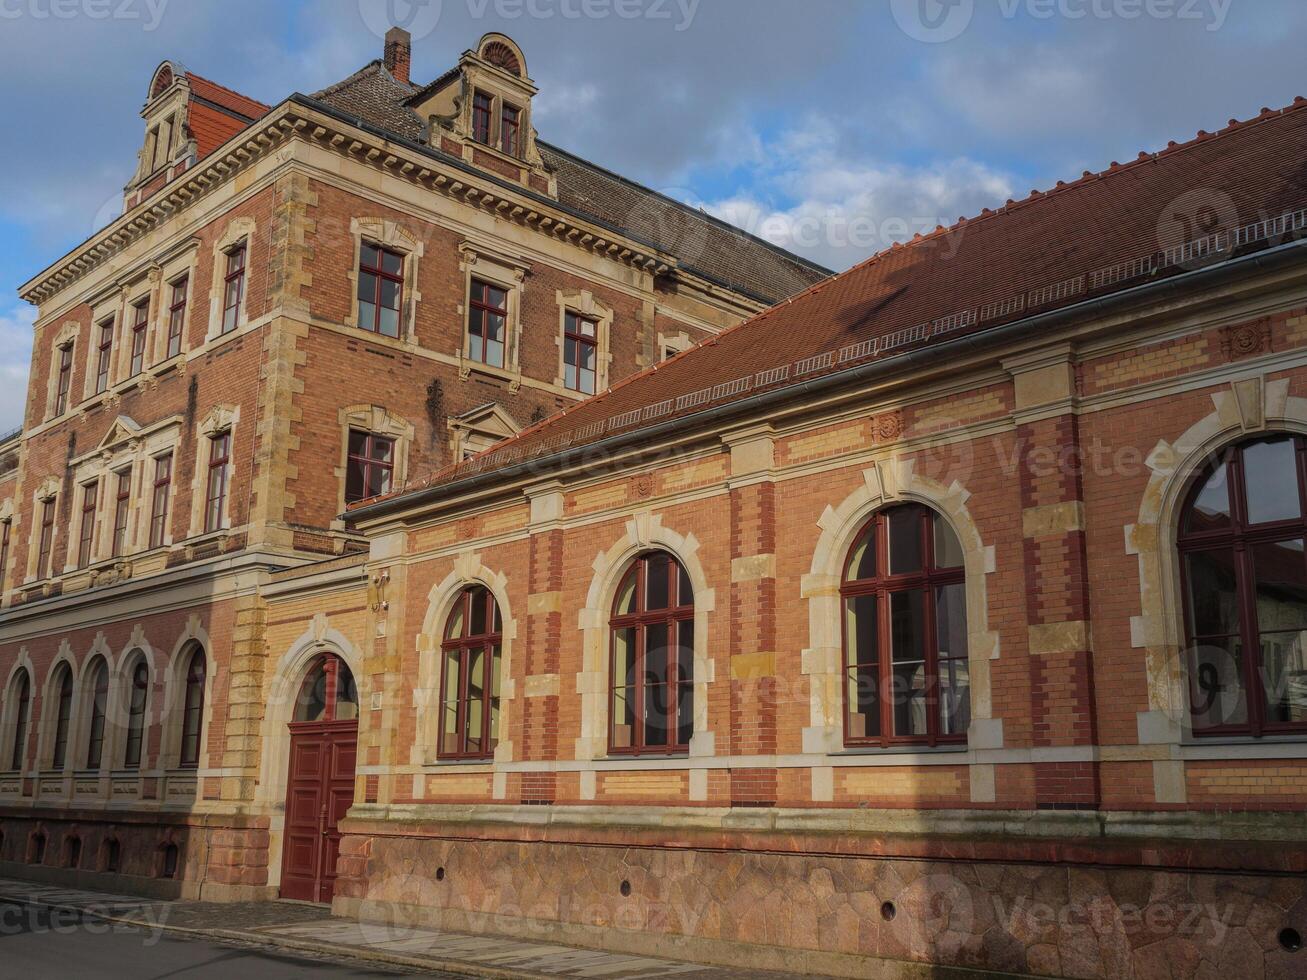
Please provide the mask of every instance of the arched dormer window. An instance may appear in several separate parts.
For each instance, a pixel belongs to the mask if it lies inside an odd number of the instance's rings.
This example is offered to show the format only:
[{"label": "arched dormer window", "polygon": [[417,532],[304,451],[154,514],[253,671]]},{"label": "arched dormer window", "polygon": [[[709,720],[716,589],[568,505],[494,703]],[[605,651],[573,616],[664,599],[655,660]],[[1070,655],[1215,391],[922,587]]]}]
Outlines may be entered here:
[{"label": "arched dormer window", "polygon": [[442,644],[441,709],[441,729],[438,756],[443,759],[491,759],[499,740],[500,696],[503,630],[501,613],[492,593],[483,586],[471,586],[460,594],[447,620]]},{"label": "arched dormer window", "polygon": [[919,504],[890,507],[875,514],[857,537],[847,559],[841,589],[844,610],[845,744],[852,746],[964,743],[970,720],[970,692],[963,551],[954,531],[940,515]]},{"label": "arched dormer window", "polygon": [[633,755],[687,753],[693,732],[694,593],[685,568],[667,552],[643,554],[633,563],[618,588],[611,617],[611,676],[610,753]]},{"label": "arched dormer window", "polygon": [[1226,449],[1197,481],[1181,514],[1178,538],[1183,583],[1192,729],[1197,735],[1269,735],[1307,732],[1307,537],[1307,439],[1285,435],[1242,444]]}]

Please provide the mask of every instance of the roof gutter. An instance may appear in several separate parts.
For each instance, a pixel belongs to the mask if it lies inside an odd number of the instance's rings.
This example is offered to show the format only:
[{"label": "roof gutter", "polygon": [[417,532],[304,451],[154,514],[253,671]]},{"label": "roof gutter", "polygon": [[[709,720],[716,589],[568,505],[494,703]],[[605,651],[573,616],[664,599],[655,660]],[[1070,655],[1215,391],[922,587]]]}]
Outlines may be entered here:
[{"label": "roof gutter", "polygon": [[706,425],[793,399],[797,394],[825,392],[854,382],[876,380],[948,354],[980,352],[1031,331],[1056,326],[1086,315],[1106,315],[1138,301],[1148,301],[1235,278],[1245,271],[1275,270],[1292,264],[1307,254],[1307,238],[1153,282],[958,338],[772,390],[689,415],[621,433],[607,438],[489,471],[447,484],[432,486],[358,507],[341,516],[355,524],[453,495],[469,493],[516,475],[557,467],[582,454],[590,455],[598,451],[615,451],[671,433],[683,434],[688,427]]}]

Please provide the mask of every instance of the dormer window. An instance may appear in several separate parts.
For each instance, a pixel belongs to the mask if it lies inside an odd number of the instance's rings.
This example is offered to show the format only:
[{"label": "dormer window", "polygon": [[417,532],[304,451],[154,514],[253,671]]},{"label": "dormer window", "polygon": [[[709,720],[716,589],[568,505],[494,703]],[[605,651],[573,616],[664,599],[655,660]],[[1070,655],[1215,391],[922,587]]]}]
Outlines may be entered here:
[{"label": "dormer window", "polygon": [[489,145],[491,141],[491,127],[493,115],[493,97],[483,92],[477,91],[474,96],[472,116],[472,134],[475,141],[484,144]]},{"label": "dormer window", "polygon": [[500,139],[500,148],[503,153],[513,156],[519,156],[519,137],[521,110],[517,107],[505,102],[502,105]]}]

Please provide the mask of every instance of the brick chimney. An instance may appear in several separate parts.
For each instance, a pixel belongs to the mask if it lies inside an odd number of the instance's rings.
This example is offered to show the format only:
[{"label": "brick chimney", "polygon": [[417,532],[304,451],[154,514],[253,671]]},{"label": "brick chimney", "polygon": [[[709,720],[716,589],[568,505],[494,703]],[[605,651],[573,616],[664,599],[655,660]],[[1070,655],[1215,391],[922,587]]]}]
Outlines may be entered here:
[{"label": "brick chimney", "polygon": [[385,34],[384,45],[384,64],[391,74],[402,83],[410,84],[411,42],[411,36],[408,31],[398,27],[393,27]]}]

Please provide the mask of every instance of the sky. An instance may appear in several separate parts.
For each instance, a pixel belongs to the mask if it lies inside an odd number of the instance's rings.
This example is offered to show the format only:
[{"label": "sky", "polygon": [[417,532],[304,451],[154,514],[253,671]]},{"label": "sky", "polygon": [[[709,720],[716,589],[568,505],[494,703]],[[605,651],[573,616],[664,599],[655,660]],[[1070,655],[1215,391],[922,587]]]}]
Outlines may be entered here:
[{"label": "sky", "polygon": [[7,135],[0,162],[0,279],[12,290],[0,296],[0,434],[21,423],[35,310],[16,297],[17,287],[116,216],[144,134],[139,113],[153,69],[166,58],[269,104],[330,85],[380,55],[385,29],[396,22],[413,32],[413,77],[426,82],[447,68],[486,31],[502,31],[519,41],[538,89],[533,118],[541,137],[840,271],[894,242],[1139,154],[1307,95],[1307,69],[1301,57],[1307,7],[1301,0],[420,0],[0,0],[0,127]]}]

